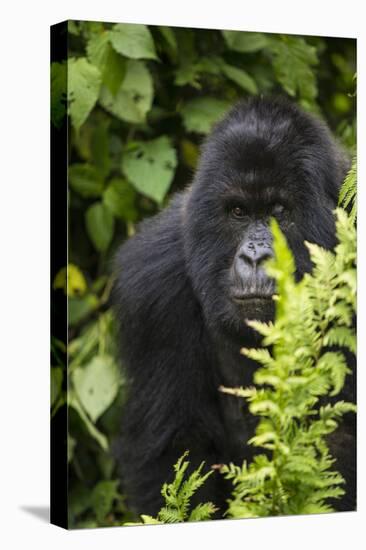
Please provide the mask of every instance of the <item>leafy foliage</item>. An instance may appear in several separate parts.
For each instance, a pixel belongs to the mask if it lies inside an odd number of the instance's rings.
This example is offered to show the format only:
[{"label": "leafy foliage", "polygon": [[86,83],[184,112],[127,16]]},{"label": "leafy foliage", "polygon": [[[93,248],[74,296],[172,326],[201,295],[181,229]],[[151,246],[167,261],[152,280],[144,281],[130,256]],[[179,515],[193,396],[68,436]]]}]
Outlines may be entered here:
[{"label": "leafy foliage", "polygon": [[100,73],[97,68],[92,65],[83,57],[78,59],[68,59],[68,85],[69,113],[74,126],[78,130],[85,121],[96,102],[98,97],[101,81]]},{"label": "leafy foliage", "polygon": [[[325,117],[348,148],[353,148],[355,140],[354,105],[355,41],[349,40],[228,31],[191,29],[81,21],[69,21],[68,26],[68,59],[51,65],[51,121],[57,129],[67,124],[70,138],[68,179],[69,187],[69,265],[64,267],[53,282],[54,291],[68,294],[69,334],[69,380],[64,360],[67,343],[52,339],[51,402],[53,416],[66,404],[65,386],[70,383],[69,406],[70,433],[68,440],[70,475],[70,525],[79,527],[119,524],[133,518],[125,507],[121,496],[104,498],[105,506],[100,509],[90,495],[117,491],[116,471],[109,447],[118,431],[125,388],[122,374],[118,383],[114,375],[116,360],[113,318],[108,308],[112,278],[111,267],[116,246],[135,231],[135,224],[159,211],[166,203],[171,193],[184,187],[190,180],[198,159],[200,143],[212,126],[236,100],[255,94],[280,93],[289,95]],[[100,399],[99,393],[85,394],[85,379],[95,388],[104,388],[107,399]]]},{"label": "leafy foliage", "polygon": [[300,102],[304,107],[314,107],[314,102],[318,92],[315,75],[312,66],[318,63],[316,48],[310,45],[302,38],[291,36],[282,36],[277,39],[270,40],[269,45],[270,54],[273,58],[273,64],[276,76],[286,92],[291,96],[295,97],[298,94]]},{"label": "leafy foliage", "polygon": [[193,496],[205,482],[210,475],[214,472],[210,471],[203,475],[201,474],[204,464],[204,462],[185,479],[185,475],[189,466],[189,461],[184,459],[188,456],[188,451],[182,455],[174,466],[175,476],[173,482],[164,484],[161,492],[165,502],[165,506],[161,508],[156,518],[146,515],[141,515],[142,523],[147,524],[170,523],[200,521],[209,520],[216,510],[212,502],[200,503],[192,509],[191,504],[191,499]]},{"label": "leafy foliage", "polygon": [[171,147],[169,140],[165,135],[154,140],[146,142],[135,142],[131,144],[129,148],[122,157],[122,170],[137,190],[159,203],[163,200],[174,176],[174,172],[177,162],[175,149]]},{"label": "leafy foliage", "polygon": [[[260,417],[255,435],[248,443],[266,450],[267,454],[258,454],[250,465],[245,462],[241,467],[231,464],[223,467],[222,472],[233,481],[234,487],[228,510],[229,517],[246,517],[327,512],[333,510],[327,500],[344,495],[342,476],[331,468],[334,461],[329,452],[326,439],[337,427],[343,415],[356,410],[354,404],[341,401],[324,403],[322,398],[337,395],[343,387],[346,375],[350,374],[342,348],[355,352],[356,338],[352,323],[356,305],[356,237],[353,222],[341,208],[337,212],[337,234],[339,241],[334,253],[324,250],[313,244],[307,244],[314,266],[313,273],[306,275],[299,284],[294,279],[295,265],[291,254],[275,220],[272,221],[275,258],[267,263],[267,272],[276,280],[278,291],[275,322],[270,324],[254,321],[248,323],[263,336],[264,349],[242,349],[242,354],[262,364],[253,376],[256,387],[240,388],[221,388],[224,392],[233,394],[248,400],[250,412]],[[341,349],[329,351],[328,346],[335,346]]]},{"label": "leafy foliage", "polygon": [[350,210],[350,217],[353,222],[356,222],[357,212],[356,194],[357,188],[357,160],[355,156],[354,158],[350,170],[341,188],[339,196],[339,204],[343,206],[345,209]]}]

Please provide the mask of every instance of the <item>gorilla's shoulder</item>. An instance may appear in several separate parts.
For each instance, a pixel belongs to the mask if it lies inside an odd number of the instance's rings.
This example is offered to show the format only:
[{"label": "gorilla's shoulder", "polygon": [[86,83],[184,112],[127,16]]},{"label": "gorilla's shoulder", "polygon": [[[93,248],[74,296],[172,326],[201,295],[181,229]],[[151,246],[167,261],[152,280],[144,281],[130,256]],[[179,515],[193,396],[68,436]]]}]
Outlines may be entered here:
[{"label": "gorilla's shoulder", "polygon": [[167,301],[171,302],[177,300],[190,289],[185,263],[182,230],[186,200],[188,191],[176,194],[168,207],[158,214],[140,224],[137,229],[136,234],[125,242],[118,251],[115,260],[116,283],[114,291],[115,301],[119,307],[123,307],[125,316],[128,312],[132,315],[148,311],[155,313],[168,307]]}]

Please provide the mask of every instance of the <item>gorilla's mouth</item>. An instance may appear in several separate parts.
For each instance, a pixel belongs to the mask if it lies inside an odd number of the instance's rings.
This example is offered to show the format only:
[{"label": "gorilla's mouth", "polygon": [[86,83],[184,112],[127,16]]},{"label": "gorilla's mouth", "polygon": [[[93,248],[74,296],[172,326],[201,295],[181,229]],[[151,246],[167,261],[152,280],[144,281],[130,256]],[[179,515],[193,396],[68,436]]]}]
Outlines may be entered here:
[{"label": "gorilla's mouth", "polygon": [[251,293],[247,294],[234,294],[231,298],[237,309],[241,319],[249,320],[258,320],[267,322],[273,319],[275,314],[275,304],[272,293]]},{"label": "gorilla's mouth", "polygon": [[254,293],[250,294],[244,294],[232,295],[232,300],[236,303],[240,305],[245,305],[251,303],[267,301],[273,302],[273,294],[265,294]]}]

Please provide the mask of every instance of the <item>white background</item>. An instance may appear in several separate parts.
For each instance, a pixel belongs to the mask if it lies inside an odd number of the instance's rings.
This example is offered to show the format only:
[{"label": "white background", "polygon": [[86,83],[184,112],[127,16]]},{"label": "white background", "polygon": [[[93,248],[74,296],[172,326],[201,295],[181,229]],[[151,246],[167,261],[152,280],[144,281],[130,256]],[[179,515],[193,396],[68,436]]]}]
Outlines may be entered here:
[{"label": "white background", "polygon": [[[1,428],[0,435],[0,545],[6,549],[19,548],[55,549],[138,548],[145,545],[149,548],[229,548],[244,547],[318,550],[323,549],[364,548],[366,536],[365,455],[365,349],[365,259],[365,161],[365,64],[366,44],[361,0],[243,1],[186,0],[182,1],[142,0],[116,1],[104,0],[8,1],[1,7],[0,122],[1,152],[0,215],[1,232],[0,283],[1,344],[0,413]],[[358,37],[359,198],[359,395],[359,499],[358,512],[322,516],[225,521],[189,525],[117,528],[67,532],[47,523],[49,496],[49,25],[69,18],[215,28],[353,37]]]}]

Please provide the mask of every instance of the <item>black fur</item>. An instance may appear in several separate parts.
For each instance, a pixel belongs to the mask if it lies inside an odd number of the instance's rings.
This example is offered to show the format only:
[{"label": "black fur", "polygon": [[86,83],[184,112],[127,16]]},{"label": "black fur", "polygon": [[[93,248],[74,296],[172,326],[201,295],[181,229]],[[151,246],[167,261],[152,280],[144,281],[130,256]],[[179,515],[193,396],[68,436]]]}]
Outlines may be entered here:
[{"label": "black fur", "polygon": [[[141,224],[136,235],[123,244],[117,256],[117,279],[115,301],[120,323],[121,355],[130,379],[129,398],[122,420],[122,434],[118,449],[123,489],[132,508],[139,513],[155,514],[162,504],[160,489],[163,482],[171,478],[172,466],[185,449],[189,449],[193,468],[205,459],[207,466],[232,461],[240,465],[244,458],[251,458],[253,450],[244,444],[253,433],[255,419],[244,413],[242,401],[218,392],[218,385],[249,385],[256,365],[239,354],[240,347],[258,344],[257,336],[244,325],[245,317],[269,318],[273,313],[264,299],[246,300],[248,311],[230,298],[233,288],[247,295],[254,288],[264,294],[271,287],[263,274],[261,281],[247,258],[242,259],[241,247],[270,247],[267,225],[272,206],[280,202],[285,210],[279,217],[279,222],[295,255],[298,279],[310,268],[309,257],[303,243],[305,239],[330,249],[335,245],[333,210],[336,206],[339,187],[348,167],[348,162],[324,123],[299,109],[295,104],[279,99],[255,99],[237,104],[216,127],[204,145],[198,169],[193,182],[185,191],[176,195],[165,210]],[[336,451],[339,461],[337,465],[347,478],[347,497],[338,505],[338,509],[353,509],[355,505],[355,443],[354,422],[351,418],[343,427],[344,434]],[[227,488],[219,473],[214,473],[198,499],[211,499],[224,511]],[[242,220],[232,219],[231,208],[239,202],[246,211]],[[346,399],[355,399],[353,384]]]}]

